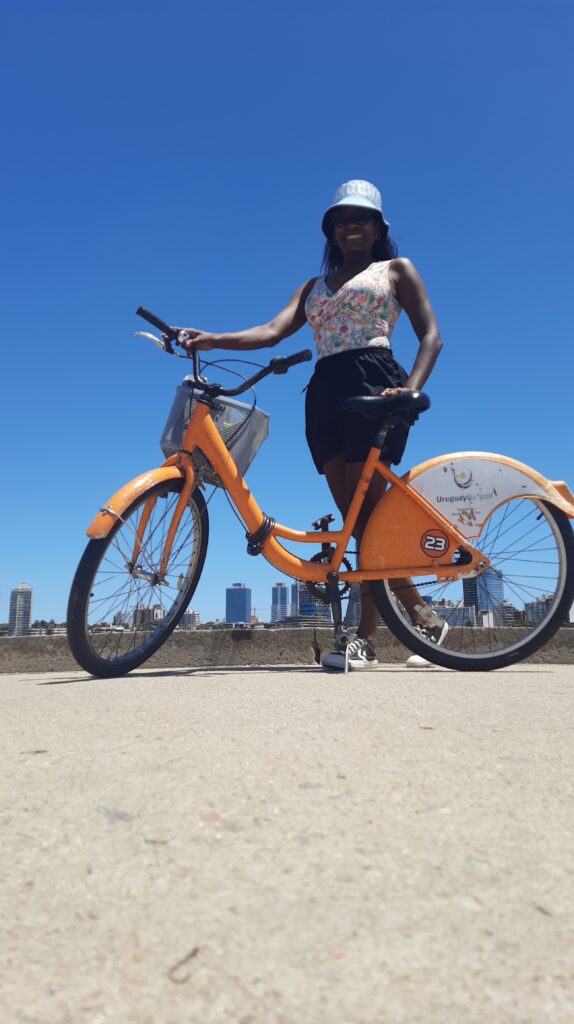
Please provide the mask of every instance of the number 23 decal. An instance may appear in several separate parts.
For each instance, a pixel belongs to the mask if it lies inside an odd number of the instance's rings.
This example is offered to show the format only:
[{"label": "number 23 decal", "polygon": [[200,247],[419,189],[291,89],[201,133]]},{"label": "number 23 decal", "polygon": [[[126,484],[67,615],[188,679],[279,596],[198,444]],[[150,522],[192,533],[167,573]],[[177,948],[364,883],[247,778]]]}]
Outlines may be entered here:
[{"label": "number 23 decal", "polygon": [[446,534],[438,530],[432,530],[425,533],[421,539],[421,547],[424,553],[428,555],[441,555],[447,553],[449,546],[449,540]]}]

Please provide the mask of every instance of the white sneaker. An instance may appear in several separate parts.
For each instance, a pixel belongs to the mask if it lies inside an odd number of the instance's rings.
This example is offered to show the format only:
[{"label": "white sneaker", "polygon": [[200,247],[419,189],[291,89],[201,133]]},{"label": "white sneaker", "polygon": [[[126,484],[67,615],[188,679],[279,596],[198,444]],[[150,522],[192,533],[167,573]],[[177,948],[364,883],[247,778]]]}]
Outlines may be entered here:
[{"label": "white sneaker", "polygon": [[412,654],[406,661],[406,667],[411,668],[431,668],[436,667],[426,659],[418,655]]},{"label": "white sneaker", "polygon": [[331,652],[321,656],[321,663],[324,668],[341,671],[350,670],[369,670],[378,667],[378,661],[375,653],[367,640],[356,637],[349,642],[346,651],[337,647]]}]

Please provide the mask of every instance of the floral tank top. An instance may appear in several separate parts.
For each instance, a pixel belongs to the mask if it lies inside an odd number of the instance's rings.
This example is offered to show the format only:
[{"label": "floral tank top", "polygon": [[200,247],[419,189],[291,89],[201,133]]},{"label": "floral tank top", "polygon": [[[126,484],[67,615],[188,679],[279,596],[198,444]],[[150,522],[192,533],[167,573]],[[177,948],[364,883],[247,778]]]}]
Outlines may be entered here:
[{"label": "floral tank top", "polygon": [[305,307],[307,319],[314,333],[319,359],[351,349],[371,347],[390,348],[391,335],[402,308],[395,296],[389,281],[389,261],[373,263],[348,281],[334,295],[329,289],[323,276],[317,279],[306,301]]}]

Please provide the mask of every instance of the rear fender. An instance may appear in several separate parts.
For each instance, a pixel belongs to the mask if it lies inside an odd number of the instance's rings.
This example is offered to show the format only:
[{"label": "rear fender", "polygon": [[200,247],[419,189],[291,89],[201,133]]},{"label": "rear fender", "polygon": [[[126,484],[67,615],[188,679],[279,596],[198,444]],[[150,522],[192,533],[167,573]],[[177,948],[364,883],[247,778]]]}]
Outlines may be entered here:
[{"label": "rear fender", "polygon": [[101,539],[107,535],[116,521],[120,518],[132,502],[156,484],[173,479],[178,479],[185,475],[185,471],[176,465],[168,462],[166,465],[147,472],[135,478],[119,490],[99,512],[87,529],[87,536],[93,539]]},{"label": "rear fender", "polygon": [[[479,537],[487,520],[499,506],[509,500],[530,497],[548,502],[560,509],[570,518],[574,518],[574,497],[565,483],[550,481],[526,465],[505,456],[479,452],[464,452],[445,455],[420,464],[402,477],[444,520],[469,542]],[[391,568],[420,561],[420,550],[428,548],[429,542],[441,543],[444,553],[452,548],[451,538],[434,528],[427,513],[397,487],[391,487],[380,500],[369,519],[361,545],[361,568]],[[429,568],[435,561],[429,553]]]},{"label": "rear fender", "polygon": [[560,509],[570,518],[574,518],[574,496],[564,482],[550,480],[521,462],[502,455],[478,452],[463,452],[441,456],[417,466],[402,478],[407,482],[469,540],[479,536],[487,520],[497,507],[509,500],[529,497],[544,500]]}]

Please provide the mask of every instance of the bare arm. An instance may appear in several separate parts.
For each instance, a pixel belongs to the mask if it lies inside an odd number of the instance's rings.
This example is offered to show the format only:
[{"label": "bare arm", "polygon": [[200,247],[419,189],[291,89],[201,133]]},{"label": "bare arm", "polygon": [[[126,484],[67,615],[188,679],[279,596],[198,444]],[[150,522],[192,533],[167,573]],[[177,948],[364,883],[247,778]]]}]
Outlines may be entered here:
[{"label": "bare arm", "polygon": [[190,341],[184,342],[182,346],[187,350],[195,348],[200,350],[221,349],[246,351],[274,346],[300,329],[306,323],[305,302],[317,278],[312,278],[299,287],[287,304],[275,317],[266,324],[255,326],[239,332],[217,334],[186,328],[190,336]]},{"label": "bare arm", "polygon": [[[415,267],[409,259],[399,258],[393,261],[390,269],[397,299],[406,312],[420,343],[419,350],[405,386],[409,389],[420,390],[428,379],[443,346],[437,321],[424,285]],[[386,393],[395,393],[402,389],[387,389]]]}]

